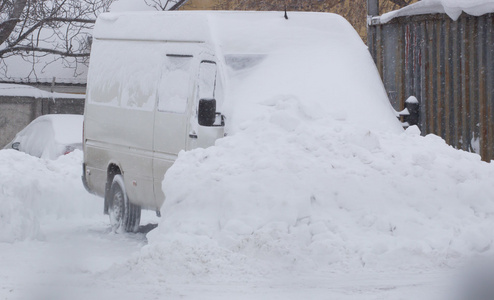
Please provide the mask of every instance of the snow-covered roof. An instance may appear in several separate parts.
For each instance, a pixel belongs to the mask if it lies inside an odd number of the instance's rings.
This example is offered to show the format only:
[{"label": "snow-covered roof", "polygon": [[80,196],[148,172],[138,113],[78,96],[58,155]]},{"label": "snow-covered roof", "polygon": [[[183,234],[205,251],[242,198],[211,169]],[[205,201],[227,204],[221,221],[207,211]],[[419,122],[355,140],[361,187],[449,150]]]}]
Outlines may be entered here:
[{"label": "snow-covered roof", "polygon": [[397,17],[416,15],[440,13],[447,14],[452,20],[456,21],[463,12],[470,15],[478,16],[494,12],[494,0],[423,0],[405,7],[398,10],[383,14],[380,18],[380,23],[386,23]]},{"label": "snow-covered roof", "polygon": [[85,70],[84,75],[80,75],[76,77],[59,77],[55,76],[49,77],[19,77],[21,76],[14,77],[10,76],[8,77],[0,77],[0,81],[4,83],[21,84],[51,84],[55,83],[57,85],[85,85],[87,82],[87,75]]},{"label": "snow-covered roof", "polygon": [[85,95],[72,94],[60,93],[53,93],[41,90],[31,86],[16,84],[0,84],[0,96],[13,96],[41,98],[81,98],[85,98]]}]

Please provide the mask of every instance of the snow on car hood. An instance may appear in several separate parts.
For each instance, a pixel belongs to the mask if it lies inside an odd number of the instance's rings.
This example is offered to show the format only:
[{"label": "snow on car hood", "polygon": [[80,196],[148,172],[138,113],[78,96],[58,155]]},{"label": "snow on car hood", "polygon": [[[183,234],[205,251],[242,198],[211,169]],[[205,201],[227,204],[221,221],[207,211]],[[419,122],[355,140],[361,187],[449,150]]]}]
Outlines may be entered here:
[{"label": "snow on car hood", "polygon": [[43,116],[52,123],[54,131],[54,139],[57,143],[66,145],[82,143],[82,138],[83,116],[81,115],[48,115]]},{"label": "snow on car hood", "polygon": [[[83,115],[66,115],[60,114],[58,115],[45,115],[37,118],[17,134],[12,142],[20,142],[19,150],[34,156],[49,159],[55,159],[66,151],[66,146],[74,146],[82,144],[82,135]],[[6,146],[9,148],[11,144]]]}]

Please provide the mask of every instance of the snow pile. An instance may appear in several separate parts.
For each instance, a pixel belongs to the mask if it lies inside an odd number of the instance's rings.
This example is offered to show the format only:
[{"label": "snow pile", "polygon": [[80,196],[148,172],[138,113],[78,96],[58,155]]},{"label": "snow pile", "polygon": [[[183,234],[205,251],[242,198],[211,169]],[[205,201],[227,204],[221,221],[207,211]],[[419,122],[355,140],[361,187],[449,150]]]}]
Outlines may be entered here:
[{"label": "snow pile", "polygon": [[[401,134],[385,134],[357,129],[337,120],[304,120],[303,112],[297,110],[297,103],[284,99],[272,108],[272,115],[252,122],[236,135],[218,141],[215,147],[183,153],[166,175],[163,187],[167,197],[162,209],[163,219],[157,230],[148,234],[150,247],[144,251],[144,257],[153,261],[158,267],[177,274],[181,272],[196,274],[223,274],[228,277],[233,272],[255,272],[273,270],[296,272],[332,271],[344,269],[369,268],[373,270],[390,269],[424,269],[453,264],[460,259],[473,254],[491,252],[494,205],[494,166],[481,162],[477,155],[454,150],[436,136],[421,137],[416,126]],[[298,126],[289,130],[279,124],[280,114],[301,120]]]},{"label": "snow pile", "polygon": [[417,126],[403,132],[395,117],[368,52],[354,32],[347,33],[341,18],[328,17],[334,27],[323,35],[317,30],[300,31],[296,28],[289,29],[297,35],[303,32],[309,43],[295,42],[289,47],[278,49],[245,69],[229,69],[227,99],[221,112],[227,115],[229,136],[217,141],[213,147],[180,153],[178,159],[165,175],[163,190],[167,197],[161,211],[163,216],[158,228],[148,234],[149,245],[125,266],[132,278],[144,276],[145,280],[191,280],[234,281],[238,278],[290,274],[285,276],[334,272],[424,269],[453,265],[470,255],[491,252],[494,205],[493,165],[481,162],[478,155],[455,150],[436,136],[421,137]]},{"label": "snow pile", "polygon": [[82,152],[77,150],[54,161],[41,159],[13,150],[0,150],[0,229],[0,242],[11,242],[28,239],[43,239],[42,221],[63,218],[74,218],[86,216],[96,213],[101,214],[101,208],[100,201],[90,201],[96,197],[87,193],[82,186],[80,178],[81,174]]},{"label": "snow pile", "polygon": [[443,13],[448,15],[452,20],[456,21],[463,12],[470,15],[477,16],[494,12],[494,1],[490,0],[422,0],[398,10],[383,14],[380,18],[381,23],[386,23],[397,17],[426,14]]}]

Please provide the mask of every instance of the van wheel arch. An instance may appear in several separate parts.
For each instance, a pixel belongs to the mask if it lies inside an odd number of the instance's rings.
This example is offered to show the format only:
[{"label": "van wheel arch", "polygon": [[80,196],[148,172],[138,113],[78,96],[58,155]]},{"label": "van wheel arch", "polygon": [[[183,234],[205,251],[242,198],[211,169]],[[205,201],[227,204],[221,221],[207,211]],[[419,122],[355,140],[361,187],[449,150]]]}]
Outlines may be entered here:
[{"label": "van wheel arch", "polygon": [[108,211],[110,203],[110,198],[109,200],[111,187],[115,175],[122,175],[122,172],[120,168],[117,164],[112,163],[108,166],[107,171],[107,179],[105,187],[104,208],[104,213],[109,215],[109,211]]}]

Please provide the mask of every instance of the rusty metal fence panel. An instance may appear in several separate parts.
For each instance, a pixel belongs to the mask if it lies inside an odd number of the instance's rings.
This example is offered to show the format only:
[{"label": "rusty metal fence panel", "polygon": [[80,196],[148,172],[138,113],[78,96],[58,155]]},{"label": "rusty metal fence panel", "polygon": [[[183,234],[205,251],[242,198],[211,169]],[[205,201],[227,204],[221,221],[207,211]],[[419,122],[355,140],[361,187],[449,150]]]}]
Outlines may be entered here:
[{"label": "rusty metal fence panel", "polygon": [[410,96],[414,96],[419,100],[420,106],[419,126],[423,134],[433,133],[442,137],[448,143],[456,148],[480,154],[483,160],[489,161],[494,159],[494,14],[488,14],[478,17],[463,14],[457,21],[452,21],[446,14],[413,16],[396,18],[386,24],[372,23],[368,29],[368,46],[380,73],[394,109],[400,112],[405,106],[405,100]]}]

